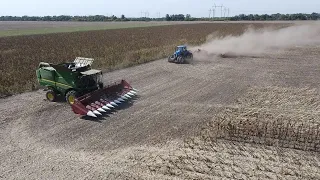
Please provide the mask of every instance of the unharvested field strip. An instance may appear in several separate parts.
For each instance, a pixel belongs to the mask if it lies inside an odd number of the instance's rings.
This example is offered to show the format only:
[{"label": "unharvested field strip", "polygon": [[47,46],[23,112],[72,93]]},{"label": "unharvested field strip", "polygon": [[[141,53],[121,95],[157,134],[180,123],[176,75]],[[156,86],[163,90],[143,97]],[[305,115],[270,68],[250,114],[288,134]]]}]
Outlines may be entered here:
[{"label": "unharvested field strip", "polygon": [[313,89],[286,88],[272,87],[266,88],[253,88],[232,107],[228,108],[216,115],[211,123],[208,124],[208,128],[203,135],[211,138],[226,139],[232,141],[248,142],[258,144],[312,151],[320,152],[320,113],[319,109],[320,105],[320,101],[318,93]]},{"label": "unharvested field strip", "polygon": [[251,24],[245,23],[203,23],[201,24],[189,24],[166,26],[150,27],[126,29],[91,31],[85,32],[59,33],[55,34],[8,37],[0,38],[0,96],[9,95],[35,89],[37,88],[37,84],[35,76],[35,71],[40,61],[52,63],[58,63],[66,61],[72,61],[76,56],[91,57],[96,59],[94,66],[108,71],[143,63],[153,60],[166,57],[173,52],[173,48],[177,45],[182,44],[188,44],[197,45],[205,42],[208,35],[214,32],[217,36],[236,35],[241,35],[249,26],[255,28],[273,27],[278,28],[289,26],[291,24],[269,23],[255,23]]}]

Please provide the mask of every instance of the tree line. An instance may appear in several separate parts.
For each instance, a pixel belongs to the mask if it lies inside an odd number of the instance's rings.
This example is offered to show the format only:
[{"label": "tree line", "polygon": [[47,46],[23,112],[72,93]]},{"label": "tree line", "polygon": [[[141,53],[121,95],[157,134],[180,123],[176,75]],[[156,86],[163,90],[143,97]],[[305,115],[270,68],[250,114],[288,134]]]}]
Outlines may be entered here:
[{"label": "tree line", "polygon": [[125,16],[123,15],[119,18],[113,15],[111,16],[98,15],[90,16],[73,16],[61,15],[59,16],[21,16],[23,17],[17,16],[2,16],[0,17],[0,21],[106,21],[127,20]]},{"label": "tree line", "polygon": [[197,18],[193,17],[189,14],[186,15],[182,14],[171,14],[173,15],[166,14],[166,16],[161,18],[151,18],[147,17],[133,18],[128,18],[123,15],[119,17],[113,15],[111,16],[98,15],[90,16],[70,16],[66,15],[56,16],[0,16],[0,21],[88,21],[92,22],[97,21],[213,21],[211,20],[218,21],[224,20],[237,21],[264,21],[287,20],[320,20],[320,14],[315,12],[310,14],[303,13],[289,14],[279,14],[281,13],[273,14],[251,14],[245,15],[247,14],[242,14],[231,17],[225,17],[205,18],[207,17]]},{"label": "tree line", "polygon": [[282,14],[278,13],[276,14],[270,14],[272,15],[264,14],[260,15],[256,14],[248,14],[250,15],[241,14],[230,18],[231,21],[238,21],[242,20],[253,21],[260,21],[285,20],[319,20],[320,18],[320,14],[318,13],[314,13],[308,14],[304,13],[290,14]]}]

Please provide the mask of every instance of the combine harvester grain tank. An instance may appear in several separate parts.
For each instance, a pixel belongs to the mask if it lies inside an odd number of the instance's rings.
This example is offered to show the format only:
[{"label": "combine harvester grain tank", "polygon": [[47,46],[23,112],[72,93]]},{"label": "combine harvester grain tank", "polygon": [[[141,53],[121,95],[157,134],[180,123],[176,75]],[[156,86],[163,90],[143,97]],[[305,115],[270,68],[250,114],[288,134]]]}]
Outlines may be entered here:
[{"label": "combine harvester grain tank", "polygon": [[74,61],[70,63],[52,64],[41,62],[36,72],[37,77],[39,84],[46,87],[46,98],[50,101],[56,101],[58,96],[64,96],[66,100],[71,106],[74,113],[85,116],[95,117],[100,116],[109,111],[134,98],[137,94],[137,90],[133,88],[127,81],[123,80],[104,86],[102,82],[102,71],[90,68],[94,60],[95,59],[89,58],[77,57]]}]

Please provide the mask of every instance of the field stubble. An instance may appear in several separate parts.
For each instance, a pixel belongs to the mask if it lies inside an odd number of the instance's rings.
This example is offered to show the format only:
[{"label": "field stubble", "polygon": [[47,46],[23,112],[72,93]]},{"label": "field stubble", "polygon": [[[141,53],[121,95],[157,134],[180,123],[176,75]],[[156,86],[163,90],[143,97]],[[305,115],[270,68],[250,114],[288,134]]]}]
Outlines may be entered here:
[{"label": "field stubble", "polygon": [[[4,144],[2,152],[4,177],[15,177],[17,172],[27,177],[58,178],[67,177],[101,179],[320,179],[319,138],[319,112],[318,69],[319,47],[298,48],[295,43],[285,44],[285,48],[294,48],[293,52],[289,50],[280,56],[273,54],[260,58],[240,57],[223,59],[219,58],[203,58],[193,64],[184,66],[186,68],[160,61],[109,73],[107,79],[109,80],[120,75],[130,76],[137,86],[141,86],[143,97],[125,113],[119,113],[99,124],[82,121],[69,114],[62,105],[54,105],[41,102],[43,94],[36,92],[21,95],[27,102],[20,103],[20,96],[3,99],[3,115],[5,120],[1,127],[3,137],[0,141]],[[171,133],[174,125],[180,128],[177,139],[167,141],[166,136],[174,137],[177,133]],[[126,144],[121,148],[107,150],[113,142]],[[189,136],[196,124],[203,126],[195,136]],[[214,44],[210,40],[203,46],[209,53]],[[260,34],[252,33],[250,37],[261,39]],[[162,138],[161,144],[153,143],[158,137]],[[24,109],[21,112],[9,106],[15,103],[17,109]],[[183,30],[174,25],[178,32]],[[25,108],[28,103],[33,105],[29,108]],[[26,171],[21,171],[20,167],[24,167]],[[88,175],[83,177],[79,172]],[[255,44],[263,45],[262,41]],[[267,50],[270,46],[261,48]],[[239,29],[232,33],[237,34]],[[55,117],[50,119],[49,115]],[[101,58],[98,63],[102,63]],[[203,88],[198,88],[194,84]]]},{"label": "field stubble", "polygon": [[[304,89],[271,87],[259,88],[250,88],[247,94],[242,97],[236,102],[223,110],[213,117],[212,121],[203,127],[198,136],[185,139],[183,143],[173,142],[164,147],[154,148],[149,147],[133,149],[128,161],[129,167],[136,170],[129,171],[134,173],[118,175],[121,177],[137,177],[143,179],[153,178],[160,179],[273,179],[316,179],[320,178],[319,168],[320,162],[319,155],[320,147],[319,136],[320,130],[319,125],[320,121],[319,116],[319,102],[318,93],[313,89]],[[302,124],[306,126],[299,126]]]}]

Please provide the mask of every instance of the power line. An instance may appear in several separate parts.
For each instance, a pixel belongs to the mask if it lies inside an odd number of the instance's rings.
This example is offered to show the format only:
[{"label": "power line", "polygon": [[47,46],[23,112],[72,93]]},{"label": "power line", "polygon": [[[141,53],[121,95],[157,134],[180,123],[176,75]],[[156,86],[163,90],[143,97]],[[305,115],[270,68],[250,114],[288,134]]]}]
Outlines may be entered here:
[{"label": "power line", "polygon": [[[149,18],[149,12],[147,11],[141,11],[141,17],[147,18],[148,16]],[[144,15],[144,16],[143,17],[143,15]]]},{"label": "power line", "polygon": [[220,8],[220,10],[221,16],[219,17],[224,18],[228,17],[229,19],[230,13],[230,8],[227,7],[222,4],[219,6],[217,6],[214,2],[213,9],[215,12],[216,8]]},{"label": "power line", "polygon": [[216,7],[221,8],[221,19],[223,15],[223,7],[224,7],[222,3],[221,6],[218,6],[214,3],[214,7],[213,5],[214,9],[218,8]]},{"label": "power line", "polygon": [[214,7],[211,9],[209,9],[209,20],[211,18],[211,14],[212,14],[212,18],[216,17],[215,16],[215,11]]}]

